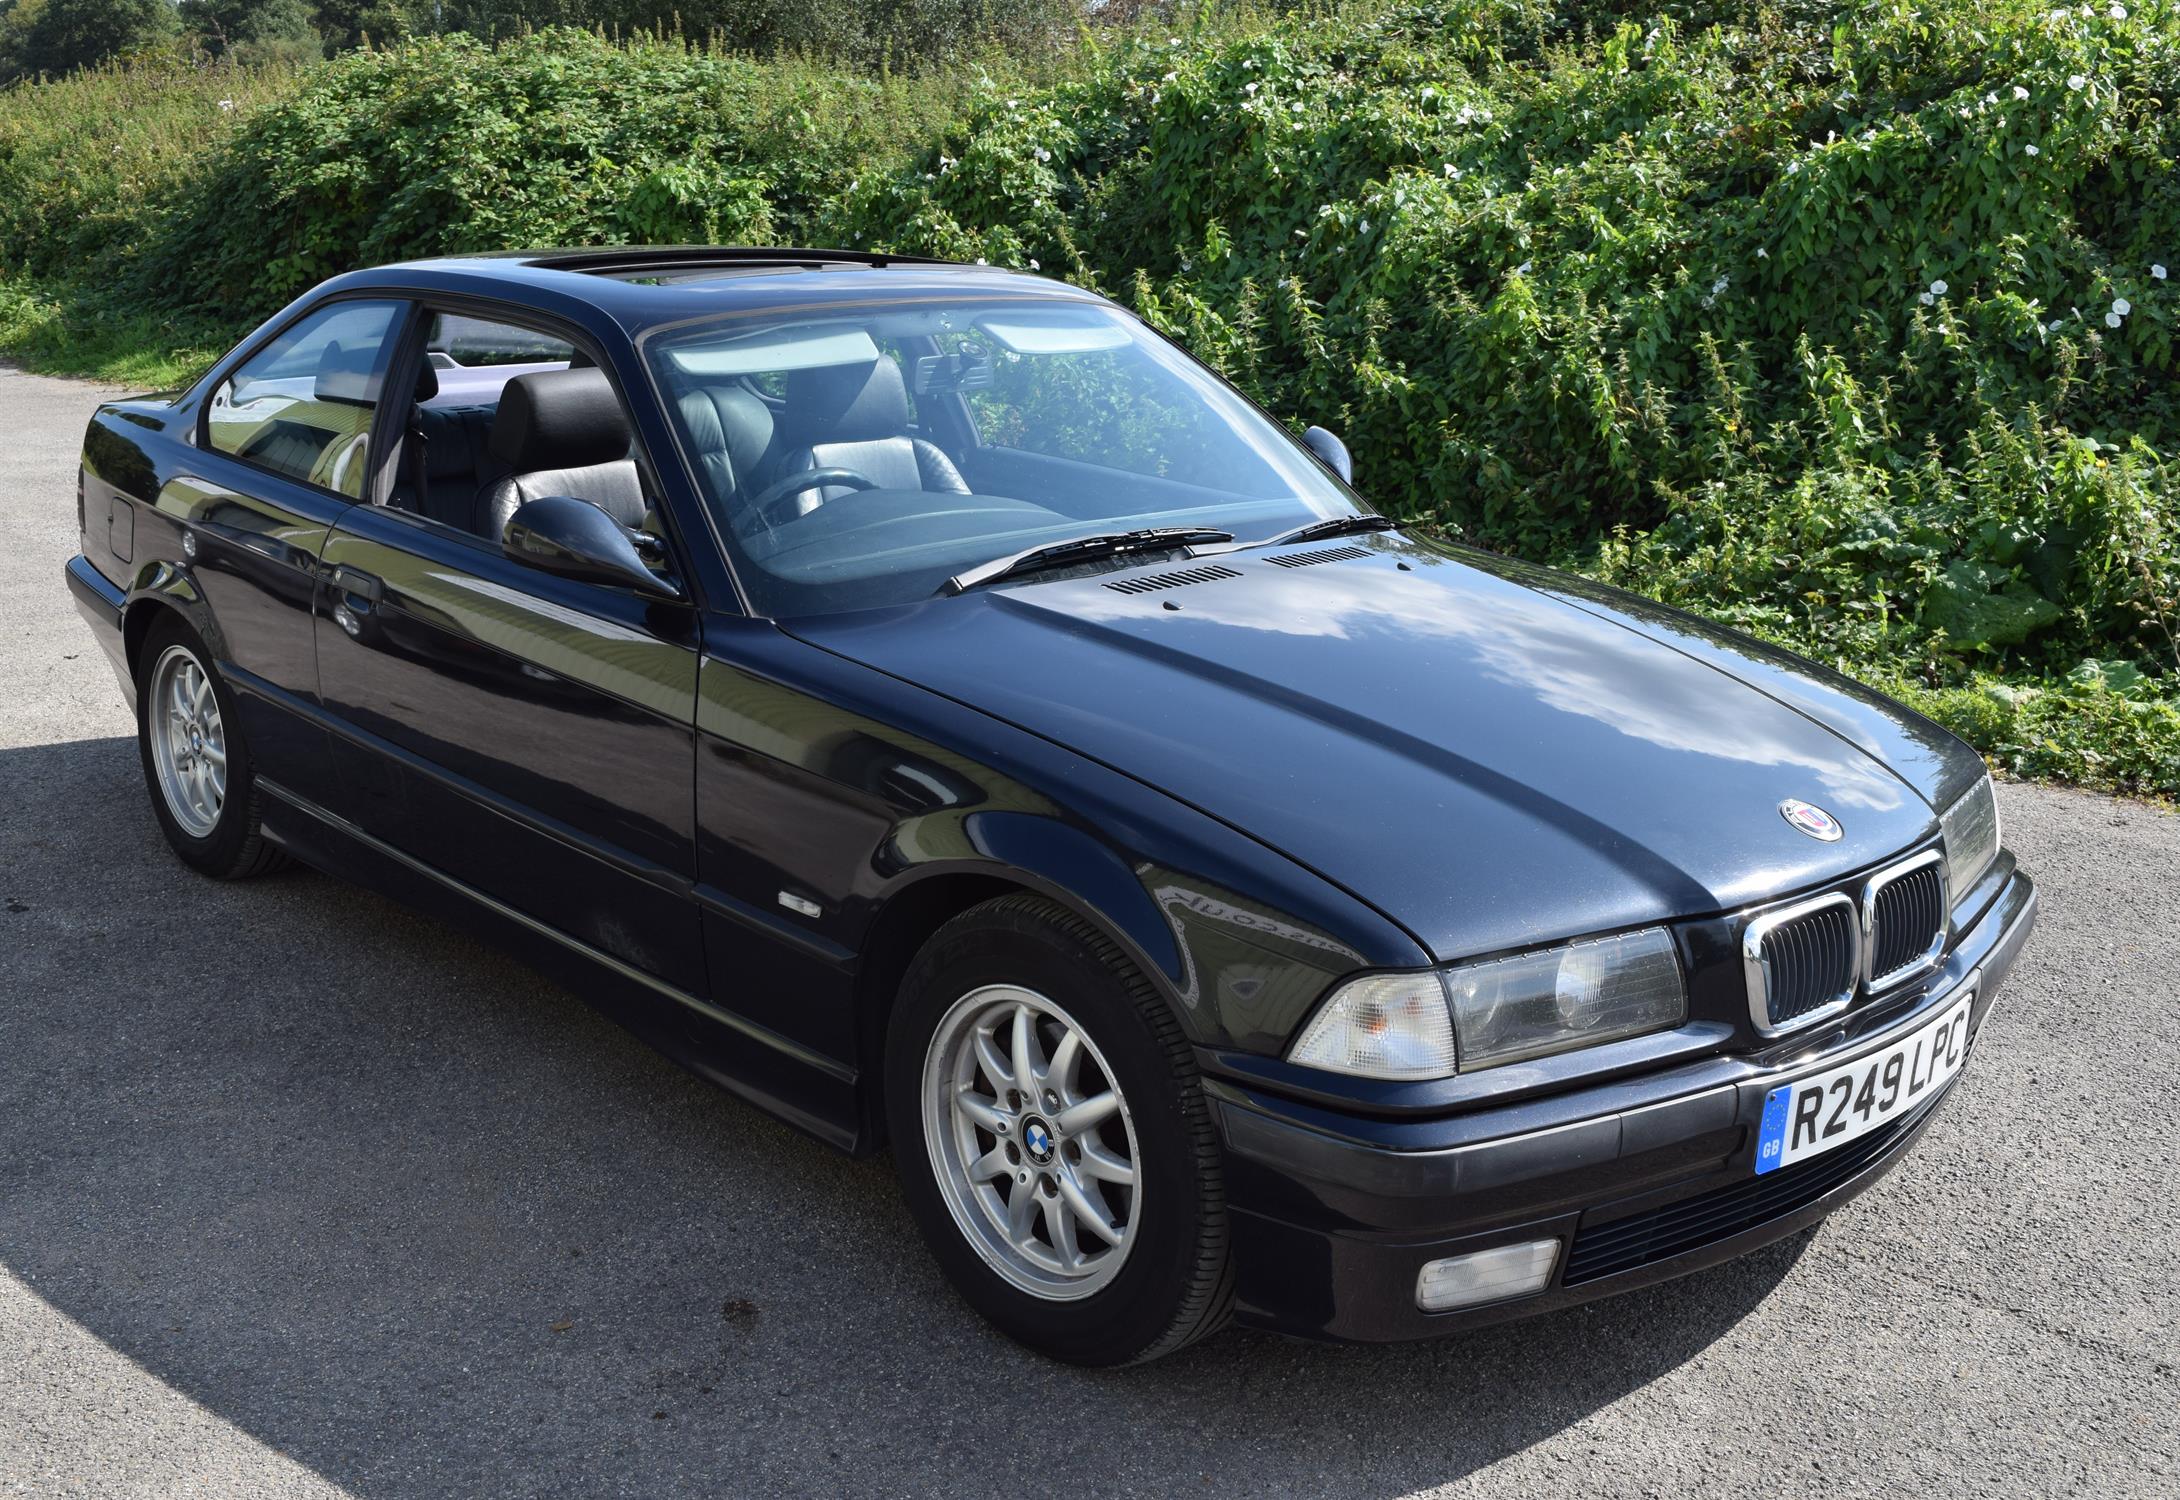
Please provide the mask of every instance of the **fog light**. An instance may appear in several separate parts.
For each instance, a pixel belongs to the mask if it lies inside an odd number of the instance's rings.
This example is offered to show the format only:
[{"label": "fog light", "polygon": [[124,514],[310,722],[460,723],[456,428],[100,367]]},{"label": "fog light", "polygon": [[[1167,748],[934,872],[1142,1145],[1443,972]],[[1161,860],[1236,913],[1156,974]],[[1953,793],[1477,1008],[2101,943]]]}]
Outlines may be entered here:
[{"label": "fog light", "polygon": [[1510,1245],[1430,1262],[1422,1267],[1417,1280],[1416,1301],[1420,1309],[1434,1312],[1495,1302],[1539,1292],[1548,1284],[1556,1265],[1560,1243],[1556,1238]]}]

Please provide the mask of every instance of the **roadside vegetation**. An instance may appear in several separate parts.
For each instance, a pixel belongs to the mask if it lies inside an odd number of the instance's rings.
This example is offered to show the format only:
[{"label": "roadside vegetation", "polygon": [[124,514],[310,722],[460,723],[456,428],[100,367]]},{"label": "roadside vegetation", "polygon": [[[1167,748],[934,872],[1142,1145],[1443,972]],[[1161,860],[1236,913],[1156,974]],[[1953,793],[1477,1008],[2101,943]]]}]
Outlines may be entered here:
[{"label": "roadside vegetation", "polygon": [[2180,11],[2171,0],[2058,8],[2004,0],[1744,5],[1461,1],[1274,15],[1218,10],[1082,32],[1069,46],[963,45],[912,66],[740,53],[651,36],[615,43],[579,30],[426,38],[313,63],[156,60],[0,91],[0,347],[41,365],[148,381],[175,374],[328,273],[406,255],[547,243],[697,240],[824,243],[987,259],[1089,284],[1133,307],[1286,417],[1340,429],[1378,503],[1486,546],[1568,566],[1785,644],[1917,703],[2016,773],[2180,795],[2180,72]]}]

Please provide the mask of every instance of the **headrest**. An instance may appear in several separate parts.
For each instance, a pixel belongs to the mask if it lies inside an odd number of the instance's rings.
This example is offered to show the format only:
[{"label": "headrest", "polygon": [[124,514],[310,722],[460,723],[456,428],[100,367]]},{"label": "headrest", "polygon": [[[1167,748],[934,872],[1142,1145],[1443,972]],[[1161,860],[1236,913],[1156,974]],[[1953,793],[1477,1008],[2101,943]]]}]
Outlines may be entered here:
[{"label": "headrest", "polygon": [[412,400],[413,404],[422,405],[438,396],[439,386],[435,366],[427,359],[420,367]]},{"label": "headrest", "polygon": [[313,396],[317,402],[365,406],[371,405],[376,398],[371,377],[377,351],[376,346],[362,345],[352,349],[336,341],[324,346],[315,374]]},{"label": "headrest", "polygon": [[786,379],[785,418],[798,444],[851,442],[906,435],[909,409],[899,367],[892,359],[882,357],[873,363],[812,368],[790,372]]},{"label": "headrest", "polygon": [[[679,407],[695,451],[707,461],[707,475],[724,496],[753,479],[774,435],[774,420],[762,401],[747,391],[734,387],[693,389],[679,399]],[[724,455],[725,471],[716,471],[710,460]]]},{"label": "headrest", "polygon": [[503,388],[489,442],[490,452],[518,473],[591,466],[628,456],[631,437],[621,406],[605,373],[596,367],[531,373],[511,378]]}]

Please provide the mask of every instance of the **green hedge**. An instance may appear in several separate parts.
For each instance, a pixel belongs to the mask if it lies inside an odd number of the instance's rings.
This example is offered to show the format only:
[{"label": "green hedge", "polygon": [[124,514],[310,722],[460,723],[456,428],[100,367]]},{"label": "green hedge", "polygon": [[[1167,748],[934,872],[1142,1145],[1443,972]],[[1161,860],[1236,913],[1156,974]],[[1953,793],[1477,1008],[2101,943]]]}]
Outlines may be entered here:
[{"label": "green hedge", "polygon": [[[1673,8],[1471,0],[1267,20],[1229,14],[1037,66],[989,56],[909,81],[557,31],[489,47],[457,37],[345,57],[272,90],[279,97],[194,131],[134,200],[0,213],[0,265],[57,275],[56,245],[98,242],[123,306],[242,321],[344,266],[434,251],[556,242],[766,238],[978,257],[1064,276],[1121,298],[1287,417],[1340,428],[1378,501],[1491,546],[1565,564],[1785,642],[1912,698],[2019,772],[2180,793],[2180,357],[2173,346],[2180,273],[2180,13],[2171,1],[2058,9],[2003,0]],[[0,206],[11,182],[17,95],[0,99]]]}]

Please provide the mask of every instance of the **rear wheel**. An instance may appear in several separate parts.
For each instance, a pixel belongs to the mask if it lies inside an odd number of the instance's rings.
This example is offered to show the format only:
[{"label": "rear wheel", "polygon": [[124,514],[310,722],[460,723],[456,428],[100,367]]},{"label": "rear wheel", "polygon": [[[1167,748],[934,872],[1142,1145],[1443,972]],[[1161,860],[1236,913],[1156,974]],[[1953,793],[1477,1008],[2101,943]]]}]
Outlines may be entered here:
[{"label": "rear wheel", "polygon": [[912,1212],[943,1269],[968,1301],[1013,1338],[1052,1356],[1093,1366],[1137,1362],[1170,1352],[1219,1327],[1231,1308],[1232,1284],[1218,1152],[1192,1057],[1171,1013],[1128,959],[1096,930],[1044,899],[1022,894],[987,903],[948,923],[921,952],[904,984],[887,1045],[887,1107],[896,1160]]},{"label": "rear wheel", "polygon": [[277,867],[283,856],[261,836],[257,790],[248,752],[241,738],[232,694],[219,679],[200,639],[177,617],[155,623],[144,644],[138,690],[138,735],[140,756],[155,813],[170,845],[185,862],[215,878],[239,878]]}]

